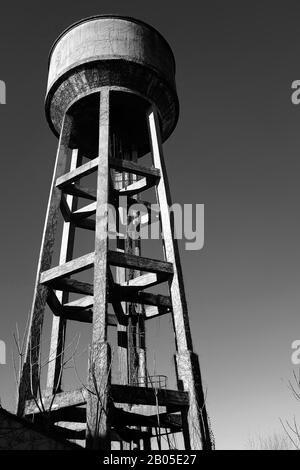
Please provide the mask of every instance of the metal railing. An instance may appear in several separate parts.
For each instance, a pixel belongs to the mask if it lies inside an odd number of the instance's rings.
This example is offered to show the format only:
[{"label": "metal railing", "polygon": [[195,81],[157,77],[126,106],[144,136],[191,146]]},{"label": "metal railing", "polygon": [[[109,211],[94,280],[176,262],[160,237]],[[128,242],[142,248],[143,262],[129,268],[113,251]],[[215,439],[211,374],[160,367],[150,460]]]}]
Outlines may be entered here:
[{"label": "metal railing", "polygon": [[168,379],[166,375],[159,374],[157,375],[153,375],[145,377],[138,377],[136,385],[139,386],[143,386],[164,389],[168,388],[167,387],[167,381]]}]

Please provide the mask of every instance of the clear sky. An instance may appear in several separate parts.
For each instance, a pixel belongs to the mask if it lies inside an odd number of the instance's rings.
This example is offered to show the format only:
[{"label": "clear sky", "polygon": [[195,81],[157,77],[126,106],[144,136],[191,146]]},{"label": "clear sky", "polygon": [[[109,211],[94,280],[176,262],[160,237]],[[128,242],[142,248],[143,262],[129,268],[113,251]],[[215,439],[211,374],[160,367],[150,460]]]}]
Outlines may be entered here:
[{"label": "clear sky", "polygon": [[[57,141],[49,129],[44,116],[43,103],[46,87],[48,50],[60,32],[76,20],[98,13],[117,13],[136,17],[151,24],[165,36],[174,51],[177,65],[177,84],[181,110],[178,126],[164,147],[172,194],[174,202],[205,204],[205,247],[197,252],[182,250],[182,261],[195,349],[199,354],[203,378],[208,393],[207,404],[218,449],[244,449],[251,437],[281,432],[279,418],[290,419],[299,414],[300,406],[291,396],[287,384],[292,375],[291,342],[300,338],[300,253],[299,188],[300,108],[291,104],[291,82],[300,78],[300,4],[296,1],[204,1],[194,2],[102,0],[86,2],[59,1],[44,2],[2,2],[0,14],[0,78],[7,84],[7,105],[0,105],[0,134],[1,180],[0,188],[1,226],[0,237],[1,281],[0,338],[7,343],[7,365],[0,365],[0,394],[3,406],[12,410],[15,390],[11,361],[12,335],[16,321],[23,327],[31,302],[35,273]],[[169,356],[168,341],[164,336],[165,327],[157,327],[152,346]],[[169,363],[165,362],[161,368],[167,369]]]}]

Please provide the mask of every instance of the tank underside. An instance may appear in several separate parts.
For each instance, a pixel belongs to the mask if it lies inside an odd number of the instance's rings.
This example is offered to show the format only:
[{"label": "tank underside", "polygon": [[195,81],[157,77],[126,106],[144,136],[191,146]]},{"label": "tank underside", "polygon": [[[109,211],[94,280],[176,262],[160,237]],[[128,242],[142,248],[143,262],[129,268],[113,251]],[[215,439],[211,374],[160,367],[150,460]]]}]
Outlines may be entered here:
[{"label": "tank underside", "polygon": [[79,66],[67,73],[52,86],[46,97],[46,111],[47,119],[51,128],[56,135],[59,135],[64,115],[75,102],[107,86],[114,90],[134,93],[150,104],[154,104],[157,108],[161,120],[163,140],[166,140],[173,131],[176,125],[178,118],[178,100],[176,92],[169,87],[167,83],[163,82],[161,78],[151,70],[147,69],[143,66],[122,60],[112,60],[108,61],[100,61],[86,64]]}]

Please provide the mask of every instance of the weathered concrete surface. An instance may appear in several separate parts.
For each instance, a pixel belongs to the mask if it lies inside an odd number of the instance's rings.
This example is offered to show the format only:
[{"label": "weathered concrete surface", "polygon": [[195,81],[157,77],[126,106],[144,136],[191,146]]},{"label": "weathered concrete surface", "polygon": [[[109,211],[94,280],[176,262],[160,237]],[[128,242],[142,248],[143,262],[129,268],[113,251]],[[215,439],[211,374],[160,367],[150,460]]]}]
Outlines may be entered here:
[{"label": "weathered concrete surface", "polygon": [[128,18],[116,16],[100,16],[84,20],[70,27],[58,38],[51,51],[49,63],[49,71],[46,102],[46,112],[49,123],[53,131],[58,135],[60,130],[64,113],[75,101],[105,86],[115,89],[133,92],[145,98],[148,102],[156,105],[161,119],[162,125],[163,141],[170,135],[177,123],[179,108],[175,84],[175,63],[173,54],[170,47],[163,37],[153,28],[142,22]]},{"label": "weathered concrete surface", "polygon": [[84,20],[73,27],[71,26],[59,39],[54,45],[51,54],[49,66],[48,91],[56,80],[67,71],[81,64],[98,60],[113,60],[120,59],[137,63],[155,70],[174,86],[175,62],[170,47],[161,35],[153,28],[141,22],[121,17],[109,17],[102,16],[92,19]]}]

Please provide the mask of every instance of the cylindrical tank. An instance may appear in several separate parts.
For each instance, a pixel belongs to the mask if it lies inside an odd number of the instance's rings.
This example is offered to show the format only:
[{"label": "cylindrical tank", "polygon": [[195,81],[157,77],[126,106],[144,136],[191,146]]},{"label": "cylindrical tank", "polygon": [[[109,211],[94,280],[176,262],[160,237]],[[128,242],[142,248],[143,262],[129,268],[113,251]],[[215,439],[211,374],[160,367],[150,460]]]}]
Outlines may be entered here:
[{"label": "cylindrical tank", "polygon": [[113,91],[127,92],[133,94],[132,98],[121,100],[115,99],[116,107],[122,108],[122,100],[125,107],[130,103],[129,109],[131,114],[141,110],[141,103],[154,104],[157,108],[161,122],[163,141],[171,134],[177,122],[179,109],[175,83],[175,61],[171,48],[161,34],[152,27],[141,21],[131,18],[112,15],[99,15],[79,21],[64,31],[58,38],[52,47],[49,59],[49,72],[45,107],[48,121],[55,134],[59,135],[64,114],[77,101],[98,91],[104,86],[109,86]]}]

